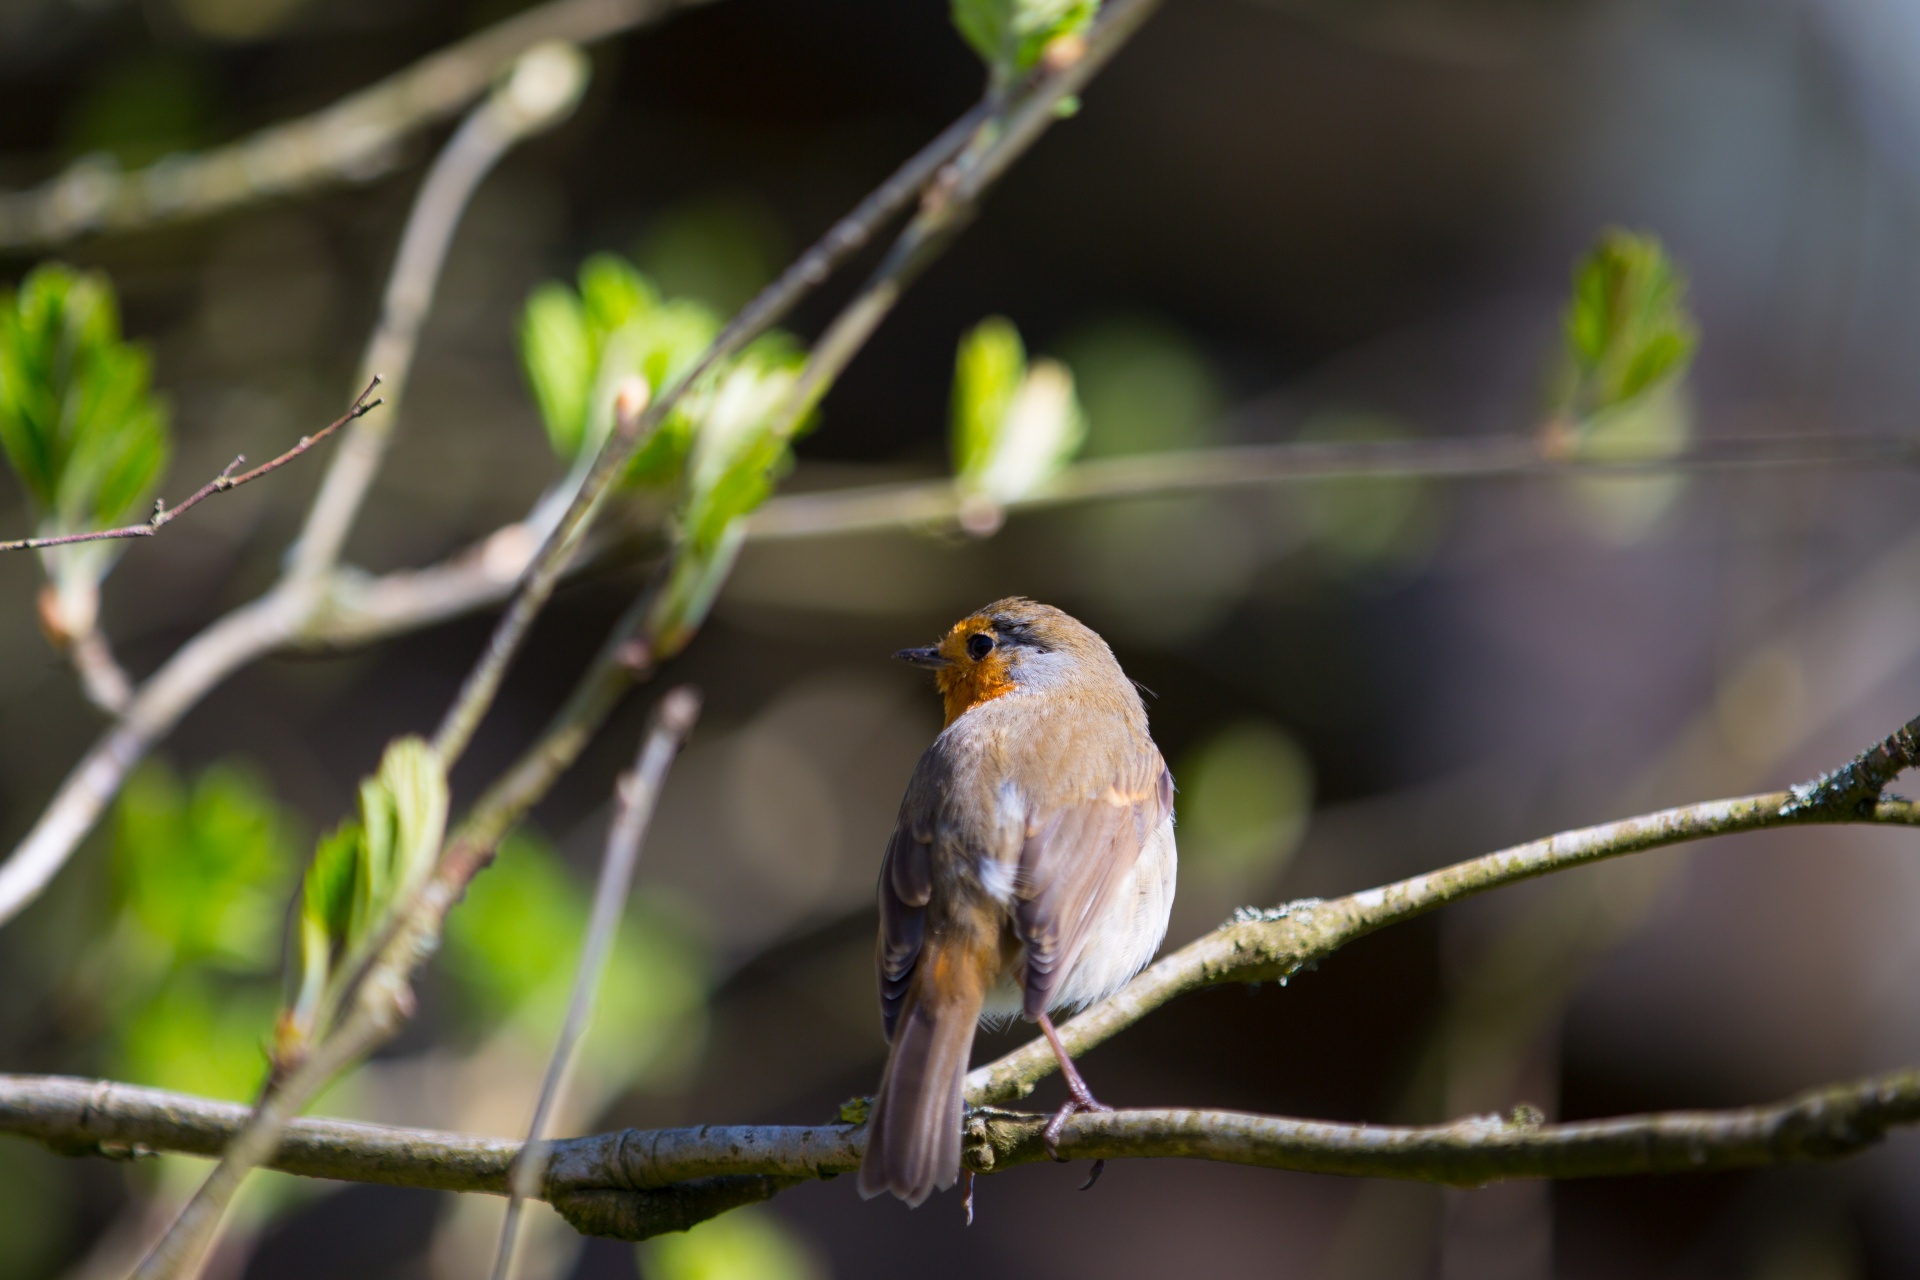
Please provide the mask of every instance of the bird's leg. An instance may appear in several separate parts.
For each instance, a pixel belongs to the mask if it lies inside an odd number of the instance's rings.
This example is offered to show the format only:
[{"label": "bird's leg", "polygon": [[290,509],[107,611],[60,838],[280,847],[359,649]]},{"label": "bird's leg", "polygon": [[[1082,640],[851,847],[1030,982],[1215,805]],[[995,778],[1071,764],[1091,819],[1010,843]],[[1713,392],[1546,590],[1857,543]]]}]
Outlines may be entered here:
[{"label": "bird's leg", "polygon": [[[1043,1131],[1043,1139],[1052,1158],[1057,1161],[1063,1160],[1057,1149],[1059,1134],[1070,1116],[1083,1112],[1108,1112],[1114,1109],[1095,1098],[1067,1052],[1049,1016],[1043,1012],[1036,1020],[1058,1059],[1070,1097],[1054,1116]],[[1091,1188],[1103,1172],[1105,1160],[1095,1162],[1089,1178],[1081,1190]]]}]

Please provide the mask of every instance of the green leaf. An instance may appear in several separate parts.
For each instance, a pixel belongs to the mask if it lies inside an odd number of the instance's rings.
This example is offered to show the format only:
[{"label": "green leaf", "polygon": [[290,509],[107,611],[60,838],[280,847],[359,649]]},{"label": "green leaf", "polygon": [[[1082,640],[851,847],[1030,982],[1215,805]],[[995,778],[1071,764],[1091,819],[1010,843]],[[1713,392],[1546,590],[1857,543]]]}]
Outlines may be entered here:
[{"label": "green leaf", "polygon": [[124,911],[165,948],[174,966],[203,961],[234,971],[259,971],[275,963],[287,889],[295,872],[293,821],[284,815],[266,787],[252,775],[231,766],[210,767],[190,790],[156,761],[137,770],[124,789],[117,808],[112,865],[116,895]]},{"label": "green leaf", "polygon": [[1007,318],[995,316],[983,320],[963,337],[957,351],[950,419],[950,441],[955,473],[961,476],[977,473],[991,457],[1014,396],[1026,372],[1026,353],[1017,329]]},{"label": "green leaf", "polygon": [[1034,492],[1071,460],[1086,438],[1086,419],[1075,394],[1073,374],[1057,360],[1036,360],[1029,366],[1017,330],[1004,318],[994,317],[984,321],[963,338],[957,355],[951,430],[957,480],[962,490],[1003,504]]},{"label": "green leaf", "polygon": [[557,281],[540,285],[528,299],[519,330],[522,363],[555,453],[569,459],[577,453],[585,432],[589,392],[593,384],[596,354],[583,307],[575,294]]},{"label": "green leaf", "polygon": [[[722,322],[708,307],[688,299],[663,299],[652,283],[623,258],[599,253],[581,265],[577,292],[556,281],[541,286],[530,296],[520,327],[521,359],[555,454],[569,462],[601,444],[612,427],[612,402],[620,382],[638,374],[656,392],[684,374],[717,336]],[[693,432],[691,419],[684,408],[673,413],[637,455],[626,478],[629,483],[663,485],[679,475]]]},{"label": "green leaf", "polygon": [[391,799],[394,822],[393,857],[397,891],[410,892],[423,880],[437,860],[447,817],[449,801],[445,773],[437,755],[423,738],[408,736],[391,743],[383,757],[378,780]]},{"label": "green leaf", "polygon": [[769,1210],[748,1206],[701,1223],[684,1232],[658,1236],[642,1245],[645,1275],[651,1280],[823,1280],[827,1271],[800,1239]]},{"label": "green leaf", "polygon": [[1583,422],[1683,376],[1697,346],[1698,331],[1685,303],[1686,281],[1655,237],[1610,228],[1575,268],[1572,295],[1564,320],[1567,365],[1570,371],[1561,398],[1564,411]]},{"label": "green leaf", "polygon": [[43,526],[54,532],[74,532],[126,523],[147,500],[165,467],[170,447],[165,407],[152,391],[150,359],[142,349],[121,340],[118,314],[110,286],[102,275],[78,273],[60,264],[45,264],[29,274],[16,294],[0,296],[0,448],[38,509]]},{"label": "green leaf", "polygon": [[962,36],[983,60],[998,83],[1036,66],[1047,45],[1058,38],[1083,32],[1098,12],[1098,0],[951,0],[952,20]]},{"label": "green leaf", "polygon": [[[696,428],[687,463],[677,549],[671,575],[655,606],[651,626],[658,655],[673,653],[702,624],[734,563],[744,538],[746,518],[764,502],[792,462],[790,438],[780,422],[797,383],[805,357],[781,334],[758,340],[688,405]],[[806,430],[811,421],[803,418],[793,434]]]}]

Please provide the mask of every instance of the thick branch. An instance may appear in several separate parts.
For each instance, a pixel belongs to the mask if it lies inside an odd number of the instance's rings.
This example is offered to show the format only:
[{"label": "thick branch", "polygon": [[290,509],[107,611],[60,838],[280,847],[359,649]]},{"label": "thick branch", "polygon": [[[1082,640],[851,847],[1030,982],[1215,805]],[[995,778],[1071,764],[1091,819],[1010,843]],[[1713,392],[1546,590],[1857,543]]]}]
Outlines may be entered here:
[{"label": "thick branch", "polygon": [[[1716,1171],[1849,1156],[1882,1141],[1889,1129],[1920,1122],[1920,1070],[1905,1069],[1853,1082],[1820,1087],[1775,1104],[1726,1110],[1665,1112],[1548,1125],[1525,1114],[1468,1117],[1431,1127],[1347,1124],[1221,1111],[1146,1109],[1080,1114],[1068,1121],[1059,1140],[1062,1155],[1078,1159],[1188,1158],[1306,1172],[1472,1186],[1505,1179],[1623,1176]],[[860,1125],[710,1126],[672,1130],[623,1130],[555,1143],[544,1195],[583,1231],[632,1239],[677,1229],[802,1181],[833,1177],[858,1168],[866,1136]],[[34,1139],[66,1155],[215,1154],[244,1121],[245,1107],[131,1086],[58,1077],[0,1076],[0,1129]],[[270,1166],[299,1175],[444,1190],[505,1194],[515,1141],[305,1118],[291,1123]],[[1048,1158],[1041,1132],[1049,1117],[984,1108],[968,1113],[964,1149],[968,1168],[990,1173]]]},{"label": "thick branch", "polygon": [[109,159],[91,155],[35,189],[0,195],[0,249],[49,246],[92,231],[119,231],[204,216],[243,205],[339,183],[369,181],[395,168],[407,156],[404,142],[465,108],[526,50],[547,41],[592,43],[705,0],[557,0],[496,24],[310,116],[271,127],[240,141],[201,153],[173,154],[141,170],[122,174]]}]

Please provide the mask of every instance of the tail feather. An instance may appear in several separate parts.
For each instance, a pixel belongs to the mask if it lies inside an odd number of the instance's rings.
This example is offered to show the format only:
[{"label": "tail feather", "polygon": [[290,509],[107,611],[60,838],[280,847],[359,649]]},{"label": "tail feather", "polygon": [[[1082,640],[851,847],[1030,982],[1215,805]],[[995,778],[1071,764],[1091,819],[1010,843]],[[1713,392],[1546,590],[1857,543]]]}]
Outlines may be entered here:
[{"label": "tail feather", "polygon": [[[864,1199],[890,1192],[915,1208],[936,1191],[952,1187],[959,1176],[964,1082],[986,983],[963,966],[957,980],[938,984],[953,989],[930,991],[924,977],[910,994],[898,1022],[889,1061],[871,1109],[867,1145],[857,1187]],[[954,973],[948,966],[931,966],[933,972]]]}]

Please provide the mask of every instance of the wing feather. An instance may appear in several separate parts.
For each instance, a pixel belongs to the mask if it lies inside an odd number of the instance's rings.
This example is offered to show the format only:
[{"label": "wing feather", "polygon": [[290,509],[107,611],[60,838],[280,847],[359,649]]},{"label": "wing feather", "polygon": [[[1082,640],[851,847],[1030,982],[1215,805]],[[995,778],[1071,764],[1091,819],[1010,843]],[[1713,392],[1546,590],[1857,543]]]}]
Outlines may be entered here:
[{"label": "wing feather", "polygon": [[1148,749],[1104,794],[1052,812],[1032,815],[1020,856],[1015,921],[1027,954],[1023,1012],[1030,1020],[1053,1007],[1057,990],[1091,939],[1090,931],[1130,875],[1147,841],[1171,812],[1172,780],[1157,750]]}]

